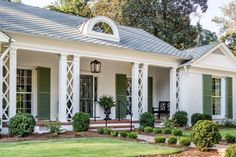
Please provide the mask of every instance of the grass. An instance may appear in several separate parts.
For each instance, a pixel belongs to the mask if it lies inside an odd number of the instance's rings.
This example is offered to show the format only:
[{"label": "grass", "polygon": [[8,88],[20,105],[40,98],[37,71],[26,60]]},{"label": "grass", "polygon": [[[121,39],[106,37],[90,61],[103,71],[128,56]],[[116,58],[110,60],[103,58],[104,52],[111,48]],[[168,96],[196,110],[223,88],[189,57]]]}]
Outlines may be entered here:
[{"label": "grass", "polygon": [[[223,138],[224,138],[226,134],[230,134],[231,135],[236,136],[236,128],[223,128],[219,129],[219,130],[222,137]],[[183,131],[183,136],[189,137],[191,133],[191,131]]]},{"label": "grass", "polygon": [[177,153],[183,150],[180,148],[174,148],[162,146],[154,144],[147,144],[135,142],[125,141],[116,139],[108,138],[76,138],[78,139],[56,140],[40,141],[36,141],[18,142],[0,143],[0,156],[3,157],[62,157],[95,157],[93,156],[100,157],[128,157],[141,155],[162,154],[168,154]]}]

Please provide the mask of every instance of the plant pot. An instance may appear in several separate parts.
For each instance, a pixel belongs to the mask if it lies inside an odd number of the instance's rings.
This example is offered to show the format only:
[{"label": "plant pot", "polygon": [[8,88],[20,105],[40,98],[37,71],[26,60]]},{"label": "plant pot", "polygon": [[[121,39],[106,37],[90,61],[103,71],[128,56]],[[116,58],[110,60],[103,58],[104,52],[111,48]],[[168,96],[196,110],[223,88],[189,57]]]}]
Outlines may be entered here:
[{"label": "plant pot", "polygon": [[112,119],[108,116],[111,114],[111,108],[106,108],[104,112],[104,114],[107,116],[103,119],[106,120],[110,120]]}]

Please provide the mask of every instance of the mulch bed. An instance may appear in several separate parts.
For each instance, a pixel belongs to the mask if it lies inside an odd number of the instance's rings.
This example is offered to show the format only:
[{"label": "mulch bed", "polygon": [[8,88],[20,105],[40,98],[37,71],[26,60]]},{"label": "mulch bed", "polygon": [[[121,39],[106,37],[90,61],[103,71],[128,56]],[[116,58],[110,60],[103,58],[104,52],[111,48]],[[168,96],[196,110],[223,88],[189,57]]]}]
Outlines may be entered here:
[{"label": "mulch bed", "polygon": [[119,137],[114,137],[109,135],[99,134],[95,132],[89,132],[91,131],[85,132],[80,132],[78,136],[78,133],[71,131],[66,132],[62,133],[57,136],[53,136],[52,134],[48,133],[40,134],[36,134],[29,136],[25,137],[21,137],[13,136],[14,137],[8,136],[1,136],[0,138],[0,142],[17,142],[22,141],[43,140],[60,139],[78,138],[93,137],[106,137],[119,139],[129,141],[134,141],[134,142],[138,141],[140,142],[141,140],[127,138]]},{"label": "mulch bed", "polygon": [[156,155],[140,156],[141,157],[221,157],[221,153],[220,155],[216,150],[213,150],[209,152],[201,152],[197,150],[194,148],[189,148],[184,151],[178,154],[166,155]]}]

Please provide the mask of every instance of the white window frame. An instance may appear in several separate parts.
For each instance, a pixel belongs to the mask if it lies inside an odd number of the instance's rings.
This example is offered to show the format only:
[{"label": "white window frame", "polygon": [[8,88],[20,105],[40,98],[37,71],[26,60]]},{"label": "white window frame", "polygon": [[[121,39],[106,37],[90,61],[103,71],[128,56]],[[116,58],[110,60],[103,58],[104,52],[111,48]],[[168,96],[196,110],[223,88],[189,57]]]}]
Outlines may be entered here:
[{"label": "white window frame", "polygon": [[31,102],[32,100],[31,109],[31,114],[35,117],[37,114],[37,81],[36,68],[31,66],[17,66],[17,71],[18,69],[31,70],[32,74],[31,78],[32,80],[32,98]]},{"label": "white window frame", "polygon": [[217,78],[221,80],[221,95],[220,104],[221,108],[220,115],[212,115],[212,118],[216,120],[218,119],[222,119],[225,118],[226,104],[225,99],[226,101],[226,82],[225,77],[216,76],[212,76],[212,78]]}]

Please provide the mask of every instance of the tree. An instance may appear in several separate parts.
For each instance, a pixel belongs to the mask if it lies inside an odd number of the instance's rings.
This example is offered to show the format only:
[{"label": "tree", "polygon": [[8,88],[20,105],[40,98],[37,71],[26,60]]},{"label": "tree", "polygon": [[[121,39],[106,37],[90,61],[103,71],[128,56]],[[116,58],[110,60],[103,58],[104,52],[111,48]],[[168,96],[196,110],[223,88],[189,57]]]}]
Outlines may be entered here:
[{"label": "tree", "polygon": [[220,37],[222,38],[220,38],[222,42],[224,42],[231,51],[236,55],[236,32],[229,32],[224,35]]},{"label": "tree", "polygon": [[[119,24],[125,25],[129,26],[143,29],[148,32],[156,36],[174,46],[177,48],[183,49],[196,46],[197,42],[198,31],[196,26],[193,26],[189,23],[191,22],[190,15],[195,12],[196,12],[199,7],[203,13],[207,10],[207,0],[148,0],[99,0],[99,1],[90,5],[89,10],[91,16],[87,16],[86,14],[81,14],[87,17],[101,15],[106,16],[110,18]],[[77,6],[81,6],[76,3],[83,3],[79,0],[61,0],[61,6],[56,8],[60,11],[67,13],[70,13],[81,16],[80,12],[86,10],[82,7]],[[88,6],[89,0],[83,2],[84,6]],[[78,12],[78,7],[80,10]],[[69,6],[66,4],[70,4]]]},{"label": "tree", "polygon": [[85,17],[91,17],[91,11],[89,7],[89,0],[59,0],[54,3],[56,4],[50,5],[47,7],[51,10],[52,10],[65,13],[67,14],[71,14],[80,16]]},{"label": "tree", "polygon": [[202,29],[199,35],[199,40],[197,45],[200,46],[207,45],[209,44],[218,42],[218,38],[215,32],[211,32],[211,31],[206,29]]},{"label": "tree", "polygon": [[197,38],[198,34],[197,27],[191,25],[190,14],[196,12],[197,8],[200,6],[202,12],[205,12],[207,9],[207,0],[154,0],[150,1],[144,0],[115,0],[117,1],[109,0],[101,0],[93,6],[93,16],[102,15],[107,16],[120,24],[126,25],[134,27],[143,29],[152,34],[169,43],[177,48],[183,49],[196,46],[197,42]]},{"label": "tree", "polygon": [[235,0],[228,3],[228,4],[223,6],[222,8],[221,6],[221,11],[223,12],[224,16],[225,17],[217,17],[216,15],[212,21],[216,23],[221,25],[222,29],[221,31],[224,32],[231,32],[236,30],[236,2]]}]

